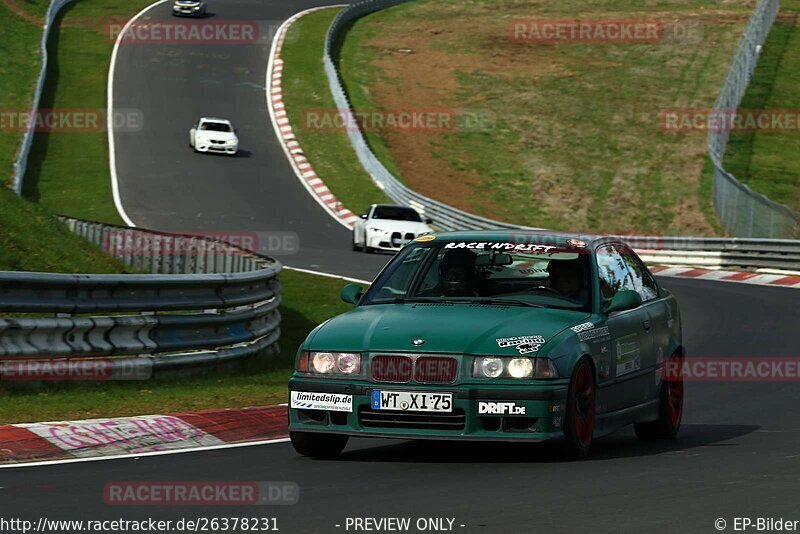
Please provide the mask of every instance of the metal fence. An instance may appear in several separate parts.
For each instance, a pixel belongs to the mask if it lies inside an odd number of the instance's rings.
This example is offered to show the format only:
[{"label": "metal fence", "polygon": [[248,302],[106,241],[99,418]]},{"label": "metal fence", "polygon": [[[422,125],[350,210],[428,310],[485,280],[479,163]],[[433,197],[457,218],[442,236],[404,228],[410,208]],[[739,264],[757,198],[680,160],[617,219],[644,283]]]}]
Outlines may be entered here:
[{"label": "metal fence", "polygon": [[[714,167],[714,206],[724,228],[731,234],[739,236],[792,238],[800,236],[800,219],[791,209],[753,191],[724,169],[723,161],[730,134],[727,128],[709,129],[708,142],[709,155]],[[779,10],[780,0],[759,0],[739,43],[722,88],[714,106],[714,114],[728,115],[739,107],[757,63],[762,48]]]},{"label": "metal fence", "polygon": [[[800,227],[796,218],[789,209],[753,192],[722,168],[721,162],[728,139],[728,131],[709,135],[709,150],[714,166],[714,204],[724,227],[730,234],[751,237],[776,237],[789,238],[800,237]],[[496,221],[470,214],[412,191],[391,174],[373,153],[359,128],[347,128],[350,140],[362,165],[381,190],[395,202],[413,207],[435,220],[436,224],[444,230],[498,228],[520,228],[515,225]],[[738,47],[721,93],[715,105],[716,109],[735,109],[739,105],[757,60],[758,53],[775,18],[780,0],[759,0],[756,8]],[[333,98],[340,112],[346,115],[344,123],[358,125],[352,114],[352,108],[336,66],[337,48],[350,24],[355,20],[370,13],[407,2],[412,0],[365,0],[353,4],[339,13],[328,30],[323,60]]]},{"label": "metal fence", "polygon": [[202,365],[246,357],[263,351],[275,353],[280,334],[280,287],[277,276],[281,269],[280,263],[216,240],[143,231],[66,219],[71,229],[113,254],[129,265],[172,274],[149,274],[107,275],[0,272],[0,312],[50,316],[39,317],[21,316],[0,318],[0,375],[9,375],[9,364],[19,365],[19,361],[89,361],[101,358],[111,377],[142,379],[164,368]]},{"label": "metal fence", "polygon": [[[48,60],[47,45],[50,30],[59,11],[74,0],[52,0],[46,14],[40,47],[41,66],[37,80],[31,107],[31,115],[37,112],[46,76]],[[28,156],[33,140],[36,121],[30,120],[25,132],[15,161],[12,182],[13,188],[17,194],[22,194],[23,184],[23,179],[26,169]]]}]

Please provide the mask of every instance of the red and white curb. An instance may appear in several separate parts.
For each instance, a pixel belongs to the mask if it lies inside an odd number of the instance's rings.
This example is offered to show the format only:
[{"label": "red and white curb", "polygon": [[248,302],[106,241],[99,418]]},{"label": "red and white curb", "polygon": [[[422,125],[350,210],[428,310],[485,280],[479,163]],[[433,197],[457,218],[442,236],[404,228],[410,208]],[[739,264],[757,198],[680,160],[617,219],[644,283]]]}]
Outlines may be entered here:
[{"label": "red and white curb", "polygon": [[263,407],[186,412],[162,415],[4,425],[0,426],[0,466],[23,465],[31,463],[149,455],[183,451],[222,448],[239,444],[284,440],[288,435],[288,415],[286,406]]},{"label": "red and white curb", "polygon": [[686,267],[676,267],[654,266],[649,269],[659,276],[696,279],[740,283],[746,284],[800,289],[800,276],[730,271],[705,269]]},{"label": "red and white curb", "polygon": [[268,107],[275,131],[297,176],[315,200],[339,222],[351,230],[358,217],[344,206],[319,177],[306,157],[297,139],[288,117],[282,93],[282,81],[284,62],[281,58],[281,51],[288,30],[292,23],[308,13],[337,6],[327,6],[306,10],[294,15],[283,23],[277,32],[272,45],[267,72],[266,86]]}]

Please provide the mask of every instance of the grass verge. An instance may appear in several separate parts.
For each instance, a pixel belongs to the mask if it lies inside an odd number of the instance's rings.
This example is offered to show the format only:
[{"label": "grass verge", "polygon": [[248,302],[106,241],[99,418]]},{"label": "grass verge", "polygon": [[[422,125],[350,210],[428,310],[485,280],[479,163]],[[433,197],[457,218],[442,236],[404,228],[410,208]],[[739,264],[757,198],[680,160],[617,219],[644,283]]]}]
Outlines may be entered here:
[{"label": "grass verge", "polygon": [[[664,2],[645,8],[631,0],[621,2],[608,0],[522,3],[511,0],[478,0],[467,3],[454,0],[419,0],[364,17],[354,24],[341,48],[341,71],[355,108],[360,112],[384,114],[405,110],[473,111],[494,118],[482,128],[411,130],[375,128],[365,134],[375,153],[413,189],[476,214],[522,224],[577,231],[710,235],[720,230],[711,209],[708,182],[703,173],[706,161],[704,133],[673,133],[662,129],[661,112],[675,108],[709,108],[713,103],[736,45],[753,6],[713,3],[703,0]],[[515,19],[579,20],[628,19],[677,21],[690,31],[688,37],[668,37],[655,43],[515,42],[509,38],[509,27]]]},{"label": "grass verge", "polygon": [[332,8],[314,12],[302,17],[289,28],[282,51],[285,66],[282,79],[283,94],[287,112],[298,141],[305,150],[305,154],[319,176],[344,205],[357,214],[365,211],[370,204],[389,202],[360,164],[344,130],[323,126],[326,120],[331,120],[337,109],[331,95],[322,61],[326,30],[340,8]]},{"label": "grass verge", "polygon": [[[18,197],[10,190],[0,186],[0,270],[19,271],[104,273],[125,272],[124,266],[84,240],[72,234],[44,209]],[[49,2],[42,0],[23,2],[0,2],[0,33],[3,37],[4,52],[0,65],[0,108],[6,111],[27,111],[31,103],[40,65],[39,46],[42,33],[41,24]],[[9,183],[13,172],[13,165],[23,134],[18,128],[0,128],[0,165],[3,183]]]},{"label": "grass verge", "polygon": [[340,280],[284,270],[280,276],[283,283],[282,296],[281,350],[279,355],[268,359],[255,357],[235,369],[223,372],[211,372],[191,377],[138,382],[72,383],[46,386],[36,389],[31,386],[20,388],[8,383],[0,384],[0,423],[5,424],[22,422],[139,415],[180,411],[265,405],[286,402],[288,377],[292,371],[296,350],[310,330],[321,322],[350,308],[338,298],[340,288],[346,283]]},{"label": "grass verge", "polygon": [[[38,14],[34,11],[30,13],[4,3],[0,3],[0,33],[3,43],[3,56],[0,62],[0,110],[25,112],[31,104],[34,90],[41,63],[39,53],[39,47],[42,31]],[[13,165],[24,133],[20,128],[4,127],[0,129],[0,166],[3,183],[10,184],[13,173]]]},{"label": "grass verge", "polygon": [[[800,131],[796,127],[784,131],[766,130],[747,132],[732,132],[724,160],[724,167],[745,184],[775,201],[786,205],[796,212],[800,212],[800,159],[796,158],[800,146]],[[797,88],[800,83],[800,0],[786,0],[781,3],[781,11],[765,43],[760,59],[740,108],[750,110],[767,110],[771,112],[797,115],[800,104],[800,92]]]},{"label": "grass verge", "polygon": [[108,69],[114,42],[111,25],[126,20],[151,3],[151,0],[136,0],[122,4],[114,0],[81,0],[64,8],[57,18],[48,42],[49,60],[47,76],[40,108],[58,111],[74,111],[98,122],[100,127],[36,133],[24,182],[24,196],[40,204],[50,211],[80,218],[116,224],[122,223],[113,203],[108,162],[107,134],[105,130],[106,92]]}]

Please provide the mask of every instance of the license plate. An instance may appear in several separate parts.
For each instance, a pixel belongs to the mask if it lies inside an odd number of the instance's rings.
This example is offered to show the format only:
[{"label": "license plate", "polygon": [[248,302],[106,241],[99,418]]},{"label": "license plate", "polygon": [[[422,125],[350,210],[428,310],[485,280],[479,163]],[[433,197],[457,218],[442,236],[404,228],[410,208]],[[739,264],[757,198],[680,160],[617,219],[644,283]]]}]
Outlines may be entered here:
[{"label": "license plate", "polygon": [[388,410],[422,412],[452,412],[452,393],[412,392],[404,392],[377,390],[372,390],[372,408],[379,410]]}]

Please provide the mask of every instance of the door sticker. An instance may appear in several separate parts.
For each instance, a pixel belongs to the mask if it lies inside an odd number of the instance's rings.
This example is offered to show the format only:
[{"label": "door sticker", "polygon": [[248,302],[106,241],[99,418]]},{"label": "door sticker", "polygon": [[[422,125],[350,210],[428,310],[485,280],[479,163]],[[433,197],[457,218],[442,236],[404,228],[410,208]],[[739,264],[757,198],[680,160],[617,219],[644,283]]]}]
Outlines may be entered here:
[{"label": "door sticker", "polygon": [[616,376],[619,377],[638,370],[641,368],[641,364],[640,345],[637,334],[632,334],[618,339],[615,345],[616,369]]}]

